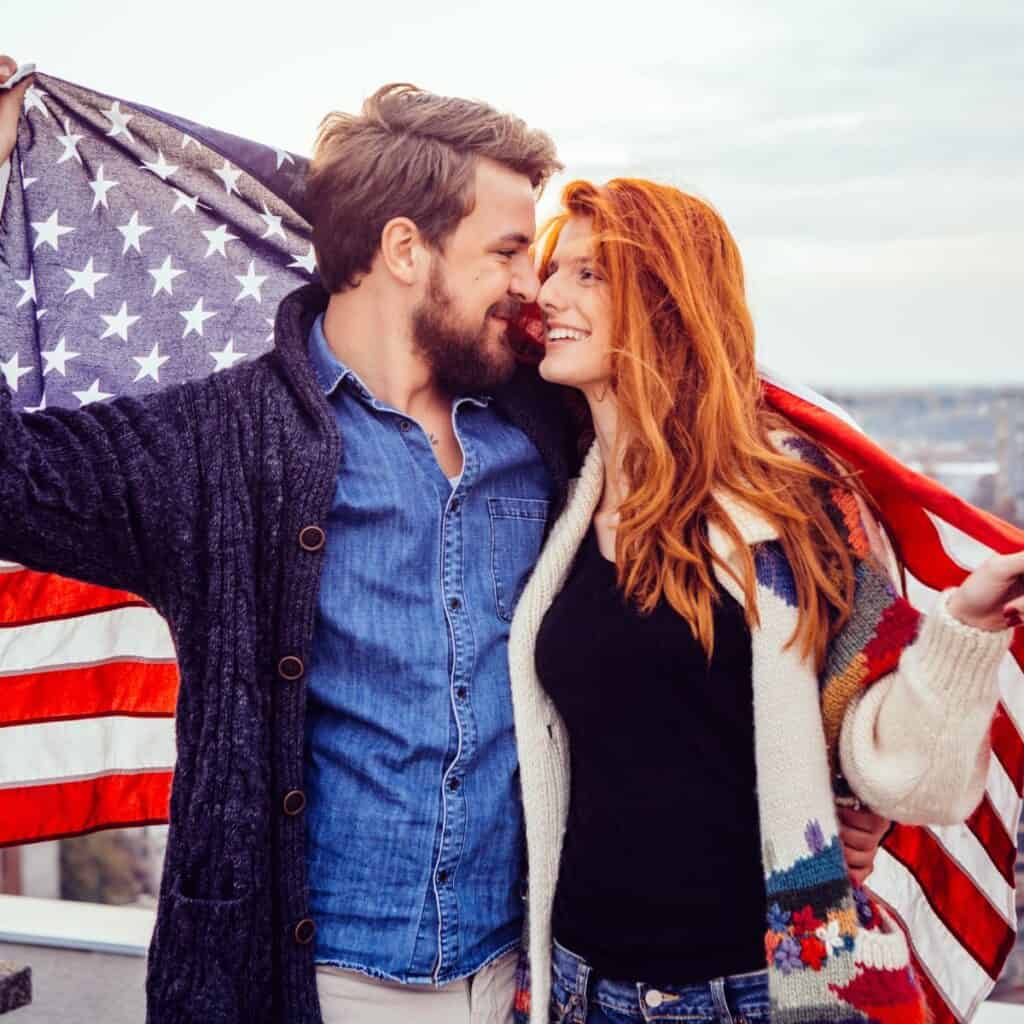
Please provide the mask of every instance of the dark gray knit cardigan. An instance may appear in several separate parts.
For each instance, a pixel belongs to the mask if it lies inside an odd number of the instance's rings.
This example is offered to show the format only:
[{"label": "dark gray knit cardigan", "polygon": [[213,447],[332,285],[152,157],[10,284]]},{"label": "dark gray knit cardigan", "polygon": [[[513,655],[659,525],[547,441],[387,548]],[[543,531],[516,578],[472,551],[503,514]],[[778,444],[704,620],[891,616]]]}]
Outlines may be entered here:
[{"label": "dark gray knit cardigan", "polygon": [[[315,284],[289,295],[278,309],[273,352],[228,371],[139,400],[123,399],[78,410],[18,415],[6,387],[0,386],[0,556],[34,568],[138,593],[167,619],[174,637],[181,675],[176,721],[177,761],[171,800],[171,824],[156,925],[149,958],[147,991],[149,1024],[320,1022],[309,924],[297,927],[307,915],[303,815],[283,813],[283,796],[302,787],[304,688],[301,672],[311,641],[321,559],[303,528],[325,521],[344,445],[333,415],[307,361],[306,340],[314,316],[325,308],[328,296]],[[535,442],[556,484],[556,515],[563,501],[574,449],[558,397],[524,366],[496,398],[497,406]]]}]

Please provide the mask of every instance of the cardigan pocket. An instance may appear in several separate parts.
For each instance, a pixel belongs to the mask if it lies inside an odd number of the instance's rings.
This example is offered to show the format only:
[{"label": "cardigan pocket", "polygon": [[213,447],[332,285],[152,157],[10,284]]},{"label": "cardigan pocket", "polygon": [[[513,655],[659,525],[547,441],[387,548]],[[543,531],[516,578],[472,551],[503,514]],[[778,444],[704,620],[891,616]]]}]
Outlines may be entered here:
[{"label": "cardigan pocket", "polygon": [[147,984],[150,1000],[179,1020],[202,1020],[206,1024],[235,1024],[239,1021],[259,1018],[262,1009],[252,1005],[252,1000],[259,998],[252,978],[265,968],[269,971],[266,951],[254,948],[254,894],[228,899],[199,899],[183,894],[180,879],[176,879],[161,905],[157,939],[163,955],[151,959],[151,969]]}]

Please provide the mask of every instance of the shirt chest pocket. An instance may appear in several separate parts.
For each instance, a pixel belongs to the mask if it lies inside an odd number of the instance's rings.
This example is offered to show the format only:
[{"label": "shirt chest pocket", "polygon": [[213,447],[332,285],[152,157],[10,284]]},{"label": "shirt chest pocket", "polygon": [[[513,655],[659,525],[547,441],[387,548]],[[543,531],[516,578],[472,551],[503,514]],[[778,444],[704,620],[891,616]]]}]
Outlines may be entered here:
[{"label": "shirt chest pocket", "polygon": [[491,497],[488,501],[491,541],[491,565],[497,614],[502,621],[510,622],[517,602],[539,555],[550,508],[550,501],[538,499]]}]

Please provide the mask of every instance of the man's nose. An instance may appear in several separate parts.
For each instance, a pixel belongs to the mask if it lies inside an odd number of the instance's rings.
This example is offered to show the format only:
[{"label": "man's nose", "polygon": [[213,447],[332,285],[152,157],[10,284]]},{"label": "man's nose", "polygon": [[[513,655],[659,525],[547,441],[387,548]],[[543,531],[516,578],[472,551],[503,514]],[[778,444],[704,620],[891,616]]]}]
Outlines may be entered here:
[{"label": "man's nose", "polygon": [[536,301],[540,288],[540,281],[537,273],[531,261],[527,257],[524,261],[524,266],[518,269],[510,284],[509,293],[520,303],[532,303]]}]

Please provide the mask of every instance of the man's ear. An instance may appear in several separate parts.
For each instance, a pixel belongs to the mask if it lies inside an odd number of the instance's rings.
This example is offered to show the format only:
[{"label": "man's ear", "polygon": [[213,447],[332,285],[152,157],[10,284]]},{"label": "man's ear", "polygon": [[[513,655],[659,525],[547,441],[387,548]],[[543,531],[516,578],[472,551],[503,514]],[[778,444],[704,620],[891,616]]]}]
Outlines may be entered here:
[{"label": "man's ear", "polygon": [[430,259],[429,249],[425,243],[416,225],[411,219],[404,217],[396,217],[386,223],[381,234],[380,258],[391,275],[403,284],[415,286],[426,280],[429,275]]}]

